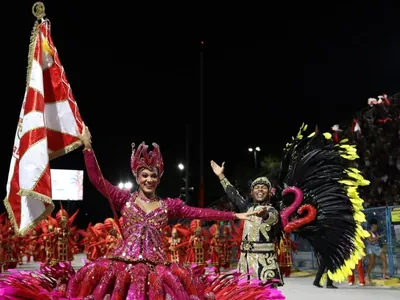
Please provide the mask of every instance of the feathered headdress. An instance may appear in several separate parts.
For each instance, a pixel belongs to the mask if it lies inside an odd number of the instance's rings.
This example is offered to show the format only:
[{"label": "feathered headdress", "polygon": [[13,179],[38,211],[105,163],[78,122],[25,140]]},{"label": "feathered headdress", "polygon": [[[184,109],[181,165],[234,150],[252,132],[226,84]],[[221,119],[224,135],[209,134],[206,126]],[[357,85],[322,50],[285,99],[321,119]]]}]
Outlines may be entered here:
[{"label": "feathered headdress", "polygon": [[181,236],[181,237],[185,238],[189,236],[190,236],[190,230],[185,228],[183,225],[178,223],[179,224],[176,224],[172,227],[171,232],[172,233],[176,232],[180,234]]},{"label": "feathered headdress", "polygon": [[219,224],[214,224],[210,226],[209,231],[212,236],[213,236],[220,233],[220,228]]},{"label": "feathered headdress", "polygon": [[193,233],[197,232],[201,232],[202,231],[201,220],[199,219],[193,219],[190,224],[190,229]]},{"label": "feathered headdress", "polygon": [[144,143],[146,142],[142,142],[135,151],[135,145],[136,144],[132,143],[131,167],[131,169],[136,178],[139,169],[146,168],[153,171],[153,168],[157,168],[158,172],[158,178],[162,177],[164,170],[164,164],[162,156],[160,150],[159,146],[155,143],[153,143],[153,151],[147,152],[149,146]]}]

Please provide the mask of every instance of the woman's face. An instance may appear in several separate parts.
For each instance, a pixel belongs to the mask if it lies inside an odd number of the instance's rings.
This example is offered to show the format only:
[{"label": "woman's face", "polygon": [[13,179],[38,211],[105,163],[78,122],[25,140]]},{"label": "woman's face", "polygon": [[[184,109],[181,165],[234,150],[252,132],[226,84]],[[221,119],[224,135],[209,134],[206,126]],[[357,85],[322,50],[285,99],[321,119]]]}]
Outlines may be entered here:
[{"label": "woman's face", "polygon": [[155,192],[159,182],[158,174],[158,170],[156,169],[151,170],[144,168],[144,169],[140,170],[138,179],[137,181],[141,190],[145,193],[148,194]]}]

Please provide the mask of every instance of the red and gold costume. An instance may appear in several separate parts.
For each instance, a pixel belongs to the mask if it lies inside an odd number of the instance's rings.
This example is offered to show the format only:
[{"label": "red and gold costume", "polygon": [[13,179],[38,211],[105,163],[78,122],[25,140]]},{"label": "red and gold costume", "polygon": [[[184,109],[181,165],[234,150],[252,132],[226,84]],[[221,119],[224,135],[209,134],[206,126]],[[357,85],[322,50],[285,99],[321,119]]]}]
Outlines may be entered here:
[{"label": "red and gold costume", "polygon": [[167,253],[168,261],[171,261],[170,254],[168,251],[169,245],[169,239],[171,236],[171,225],[166,225],[162,230],[163,234],[162,237],[162,248],[165,253]]},{"label": "red and gold costume", "polygon": [[211,263],[215,268],[215,272],[219,273],[221,265],[222,265],[223,257],[223,246],[222,242],[220,238],[220,228],[219,224],[213,224],[209,229],[209,231],[211,235],[210,246],[209,250]]},{"label": "red and gold costume", "polygon": [[40,229],[41,233],[40,237],[38,241],[38,256],[37,260],[41,262],[46,264],[50,264],[52,255],[51,254],[53,251],[53,246],[55,243],[54,226],[53,228],[52,220],[48,219],[43,219],[39,224]]},{"label": "red and gold costume", "polygon": [[289,277],[291,273],[291,269],[293,265],[293,252],[297,253],[297,250],[296,243],[291,240],[290,234],[286,233],[285,234],[284,236],[281,240],[278,252],[278,260],[280,269],[282,276]]},{"label": "red and gold costume", "polygon": [[37,232],[40,230],[40,226],[36,226],[36,227],[30,230],[26,236],[26,243],[25,254],[27,257],[27,261],[28,263],[32,260],[36,262],[39,258],[40,242],[39,238],[41,233]]},{"label": "red and gold costume", "polygon": [[201,226],[201,220],[197,219],[193,219],[190,224],[190,229],[192,234],[189,240],[188,250],[188,254],[186,258],[186,263],[191,264],[196,264],[200,266],[204,265],[207,259],[206,252],[207,247],[204,234],[203,235],[203,230]]},{"label": "red and gold costume", "polygon": [[55,264],[59,262],[71,261],[74,259],[74,255],[77,251],[77,246],[76,244],[72,227],[72,224],[76,217],[79,211],[78,210],[70,217],[67,211],[61,208],[56,215],[56,223],[54,229],[55,244],[52,253],[51,264]]},{"label": "red and gold costume", "polygon": [[189,234],[188,230],[184,229],[181,224],[178,224],[174,225],[171,231],[171,237],[168,238],[168,248],[167,252],[171,263],[178,263],[183,264],[184,262],[185,255],[186,253],[185,248],[189,243],[186,239],[188,238],[186,238]]},{"label": "red and gold costume", "polygon": [[105,255],[107,255],[112,252],[115,248],[118,242],[121,238],[121,234],[119,232],[119,228],[115,221],[111,218],[107,218],[104,223],[104,228],[106,236],[105,239],[105,247],[106,245]]},{"label": "red and gold costume", "polygon": [[[235,224],[235,222],[231,222],[232,229],[231,232],[233,242],[237,245],[240,245],[241,244],[244,226],[244,220],[240,220],[238,224]],[[237,248],[236,259],[239,260],[240,258],[241,252],[241,248],[238,246]]]},{"label": "red and gold costume", "polygon": [[14,231],[14,229],[11,223],[5,214],[0,215],[0,272],[17,267],[19,255],[19,248],[18,244],[19,240],[17,236]]},{"label": "red and gold costume", "polygon": [[232,255],[232,249],[238,245],[237,241],[231,237],[231,228],[230,226],[224,225],[222,229],[222,236],[221,241],[222,245],[222,249],[221,266],[225,269],[230,269],[233,256]]},{"label": "red and gold costume", "polygon": [[96,223],[93,227],[90,223],[87,229],[86,235],[82,242],[85,246],[84,247],[84,251],[87,255],[87,259],[92,261],[97,259],[105,255],[106,251],[105,240],[106,236],[104,230],[104,224],[100,223]]}]

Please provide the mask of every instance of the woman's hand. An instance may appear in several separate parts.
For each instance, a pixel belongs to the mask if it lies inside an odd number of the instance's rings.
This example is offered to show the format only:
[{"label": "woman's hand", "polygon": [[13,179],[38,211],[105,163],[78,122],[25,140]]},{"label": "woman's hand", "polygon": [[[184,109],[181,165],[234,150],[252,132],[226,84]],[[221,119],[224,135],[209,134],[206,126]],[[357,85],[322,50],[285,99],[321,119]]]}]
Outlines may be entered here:
[{"label": "woman's hand", "polygon": [[220,167],[215,161],[211,160],[210,165],[211,163],[211,167],[216,176],[218,176],[221,180],[224,176],[224,166],[225,162],[224,161]]},{"label": "woman's hand", "polygon": [[269,213],[266,207],[262,207],[264,208],[259,209],[257,214],[256,215],[256,216],[261,218],[265,220],[268,219],[269,215]]},{"label": "woman's hand", "polygon": [[236,218],[242,220],[251,220],[250,217],[254,215],[258,216],[263,214],[262,213],[266,210],[266,207],[262,207],[258,209],[257,209],[252,212],[240,213],[235,213]]},{"label": "woman's hand", "polygon": [[91,139],[91,135],[88,127],[84,124],[83,129],[82,127],[82,132],[79,134],[78,135],[79,138],[83,144],[85,148],[85,149],[89,149],[93,148],[91,146],[92,141]]}]

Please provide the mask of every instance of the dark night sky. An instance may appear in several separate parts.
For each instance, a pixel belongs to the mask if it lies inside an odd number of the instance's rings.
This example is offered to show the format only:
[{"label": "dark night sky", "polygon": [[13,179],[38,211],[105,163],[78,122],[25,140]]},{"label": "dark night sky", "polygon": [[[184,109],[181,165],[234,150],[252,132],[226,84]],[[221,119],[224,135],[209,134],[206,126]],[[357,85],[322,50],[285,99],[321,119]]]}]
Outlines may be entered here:
[{"label": "dark night sky", "polygon": [[[221,8],[201,6],[186,7],[156,6],[130,8],[131,2],[115,1],[102,5],[97,1],[45,1],[47,16],[52,23],[52,35],[83,118],[91,130],[95,150],[104,175],[107,179],[116,184],[121,180],[131,179],[129,161],[132,142],[157,142],[161,147],[167,168],[160,189],[161,195],[178,196],[181,183],[177,163],[185,159],[185,123],[190,125],[190,165],[192,185],[198,186],[199,165],[200,51],[204,52],[204,168],[207,202],[213,201],[222,191],[208,164],[209,159],[226,160],[228,173],[233,171],[237,164],[252,166],[252,157],[246,149],[250,146],[261,146],[262,154],[278,153],[303,122],[327,128],[346,119],[350,121],[355,112],[365,107],[368,99],[384,93],[391,94],[400,90],[398,80],[400,41],[400,32],[396,23],[398,12],[385,1],[372,5],[357,0],[343,6],[335,2],[308,6],[284,4],[266,8],[235,6]],[[7,70],[7,85],[2,103],[10,106],[0,120],[3,130],[3,150],[0,181],[5,189],[13,141],[24,92],[29,38],[34,19],[31,13],[31,5],[36,1],[24,1],[17,4],[6,4],[5,11],[12,12],[12,19],[4,23],[3,36],[4,47],[8,48],[3,70]],[[85,180],[84,192],[85,201],[75,206],[81,208],[80,221],[101,221],[111,213],[106,200]],[[53,168],[84,169],[81,151],[78,150],[51,163]]]}]

